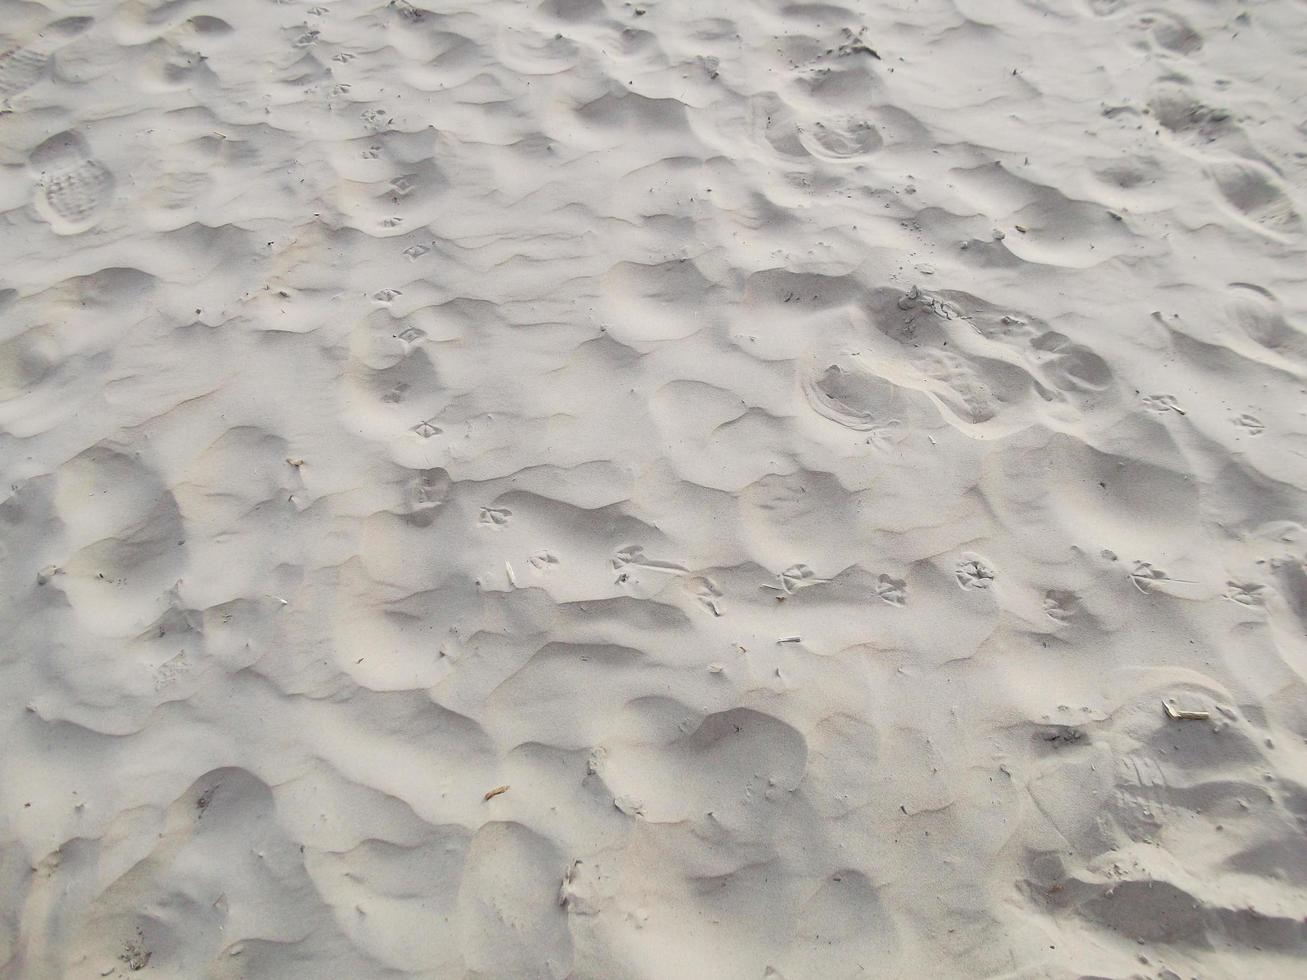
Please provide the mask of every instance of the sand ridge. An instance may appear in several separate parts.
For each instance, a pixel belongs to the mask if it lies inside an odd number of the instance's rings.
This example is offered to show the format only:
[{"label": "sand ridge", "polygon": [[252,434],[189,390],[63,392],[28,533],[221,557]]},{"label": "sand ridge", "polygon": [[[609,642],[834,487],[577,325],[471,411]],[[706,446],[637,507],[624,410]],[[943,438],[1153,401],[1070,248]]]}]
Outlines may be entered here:
[{"label": "sand ridge", "polygon": [[15,977],[387,978],[1300,977],[1307,950],[1307,254],[1303,236],[1307,7],[1297,0],[935,0],[805,4],[771,0],[10,0],[0,13],[0,846],[0,976]]}]

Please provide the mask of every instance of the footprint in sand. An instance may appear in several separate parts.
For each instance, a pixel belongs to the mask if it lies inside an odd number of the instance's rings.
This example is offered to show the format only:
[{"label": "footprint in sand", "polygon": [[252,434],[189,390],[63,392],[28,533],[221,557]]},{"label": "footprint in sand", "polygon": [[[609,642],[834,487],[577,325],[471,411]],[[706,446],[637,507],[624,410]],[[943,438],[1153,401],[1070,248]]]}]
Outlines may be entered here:
[{"label": "footprint in sand", "polygon": [[1172,14],[1160,12],[1151,12],[1140,18],[1141,25],[1148,29],[1153,41],[1158,47],[1175,54],[1187,55],[1199,50],[1203,44],[1202,38],[1186,21]]},{"label": "footprint in sand", "polygon": [[875,595],[880,599],[888,604],[899,607],[905,606],[906,601],[906,581],[902,579],[896,579],[887,574],[880,574],[875,589]]},{"label": "footprint in sand", "polygon": [[440,427],[435,424],[433,420],[424,420],[411,427],[410,430],[423,439],[431,438],[444,432]]},{"label": "footprint in sand", "polygon": [[70,235],[87,231],[99,222],[112,201],[115,183],[113,175],[92,153],[88,142],[76,132],[62,132],[43,142],[29,155],[29,169],[37,180],[35,206],[38,213],[57,234]]},{"label": "footprint in sand", "polygon": [[812,408],[826,418],[848,428],[860,431],[871,431],[900,425],[897,415],[901,401],[897,387],[891,382],[864,371],[848,370],[832,363],[819,373],[815,369],[805,373],[802,383],[804,392]]},{"label": "footprint in sand", "polygon": [[955,574],[959,585],[966,589],[989,589],[995,580],[995,574],[992,568],[980,557],[973,555],[963,557],[956,569]]},{"label": "footprint in sand", "polygon": [[512,511],[505,508],[482,507],[478,521],[480,525],[491,527],[503,527],[508,524],[512,516]]},{"label": "footprint in sand", "polygon": [[830,161],[841,161],[859,157],[872,153],[881,148],[885,141],[875,126],[865,121],[852,118],[836,118],[824,122],[819,121],[808,127],[798,128],[798,135],[801,143],[813,156]]},{"label": "footprint in sand", "polygon": [[406,488],[406,507],[402,519],[413,526],[428,527],[435,521],[438,511],[444,504],[449,495],[451,482],[447,472],[442,469],[436,468],[421,472]]},{"label": "footprint in sand", "polygon": [[1276,294],[1257,284],[1237,282],[1230,285],[1232,295],[1226,307],[1231,322],[1240,332],[1262,347],[1300,360],[1307,355],[1307,343],[1298,329],[1290,323]]},{"label": "footprint in sand", "polygon": [[91,18],[67,18],[47,27],[38,39],[26,46],[14,46],[0,52],[0,99],[7,99],[36,85],[44,75],[52,54],[73,36],[83,31],[91,22]]},{"label": "footprint in sand", "polygon": [[33,86],[41,79],[48,61],[48,54],[34,48],[22,47],[12,47],[0,53],[0,97],[8,98]]},{"label": "footprint in sand", "polygon": [[1245,582],[1227,581],[1227,587],[1223,597],[1240,605],[1248,607],[1265,607],[1267,591],[1264,585],[1254,582]]},{"label": "footprint in sand", "polygon": [[800,589],[826,583],[828,579],[819,578],[811,568],[803,563],[797,563],[790,566],[781,573],[780,578],[785,592],[793,594]]},{"label": "footprint in sand", "polygon": [[951,413],[965,424],[980,424],[997,418],[1005,404],[1019,399],[1023,387],[1028,387],[1031,379],[1020,367],[992,359],[974,356],[964,357],[940,349],[919,352],[912,362],[928,381],[928,388]]},{"label": "footprint in sand", "polygon": [[696,576],[685,581],[685,585],[698,603],[715,617],[719,617],[723,615],[720,602],[724,595],[723,591],[712,579],[705,576]]},{"label": "footprint in sand", "polygon": [[1225,198],[1237,211],[1264,231],[1279,235],[1297,231],[1302,223],[1287,193],[1274,173],[1266,165],[1246,160],[1229,160],[1215,163],[1209,169],[1210,175]]},{"label": "footprint in sand", "polygon": [[1241,414],[1233,419],[1233,424],[1244,430],[1250,435],[1255,436],[1260,434],[1265,431],[1265,426],[1263,422],[1254,416],[1246,414]]},{"label": "footprint in sand", "polygon": [[1030,343],[1032,359],[1039,364],[1048,380],[1060,390],[1069,392],[1094,393],[1106,391],[1111,387],[1113,379],[1112,371],[1106,362],[1087,347],[1073,343],[1067,336],[1050,330],[1034,338]]},{"label": "footprint in sand", "polygon": [[1179,405],[1178,400],[1172,395],[1163,393],[1141,397],[1141,401],[1145,408],[1155,413],[1162,414],[1169,412],[1173,412],[1182,416],[1186,414],[1185,410]]},{"label": "footprint in sand", "polygon": [[1050,618],[1060,623],[1065,623],[1074,617],[1078,608],[1078,603],[1074,593],[1062,590],[1049,590],[1044,593],[1043,604],[1043,610]]},{"label": "footprint in sand", "polygon": [[527,562],[535,569],[541,572],[547,572],[559,567],[559,558],[554,554],[547,550],[540,550],[531,555]]},{"label": "footprint in sand", "polygon": [[1153,87],[1147,105],[1161,128],[1171,138],[1202,156],[1209,157],[1216,154],[1235,159],[1261,161],[1265,160],[1230,110],[1201,101],[1186,82],[1169,80]]}]

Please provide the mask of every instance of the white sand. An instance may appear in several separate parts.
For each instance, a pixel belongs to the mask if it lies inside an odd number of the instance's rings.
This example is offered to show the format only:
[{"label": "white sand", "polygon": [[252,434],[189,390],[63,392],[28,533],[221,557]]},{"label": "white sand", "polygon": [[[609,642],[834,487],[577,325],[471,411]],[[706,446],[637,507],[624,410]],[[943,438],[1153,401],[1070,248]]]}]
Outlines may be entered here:
[{"label": "white sand", "polygon": [[918,0],[787,6],[780,0],[427,0],[432,11],[398,0],[2,0],[0,72],[0,975],[6,978],[585,978],[593,980],[1020,977],[1275,978],[1307,975],[1307,248],[1307,4],[1299,0]]}]

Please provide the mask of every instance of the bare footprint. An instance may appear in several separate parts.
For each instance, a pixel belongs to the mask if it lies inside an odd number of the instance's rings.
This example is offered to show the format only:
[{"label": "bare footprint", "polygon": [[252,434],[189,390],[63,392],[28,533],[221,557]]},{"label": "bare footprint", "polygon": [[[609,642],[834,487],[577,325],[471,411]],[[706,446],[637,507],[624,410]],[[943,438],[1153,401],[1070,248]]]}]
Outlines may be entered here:
[{"label": "bare footprint", "polygon": [[79,134],[69,131],[55,135],[38,146],[29,156],[29,169],[37,179],[36,210],[57,234],[70,235],[87,231],[100,221],[112,200],[115,182],[112,172],[93,156],[86,140]]}]

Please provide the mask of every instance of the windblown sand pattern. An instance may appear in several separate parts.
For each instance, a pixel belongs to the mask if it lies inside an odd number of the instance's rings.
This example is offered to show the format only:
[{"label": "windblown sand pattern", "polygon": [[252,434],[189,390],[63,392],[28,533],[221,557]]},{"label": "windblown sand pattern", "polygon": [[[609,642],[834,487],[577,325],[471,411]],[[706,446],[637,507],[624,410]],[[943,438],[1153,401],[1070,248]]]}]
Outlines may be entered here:
[{"label": "windblown sand pattern", "polygon": [[4,0],[0,17],[0,969],[3,978],[790,980],[845,978],[1295,978],[1307,975],[1307,164],[1307,5],[1300,0],[892,0],[810,4],[735,0]]}]

